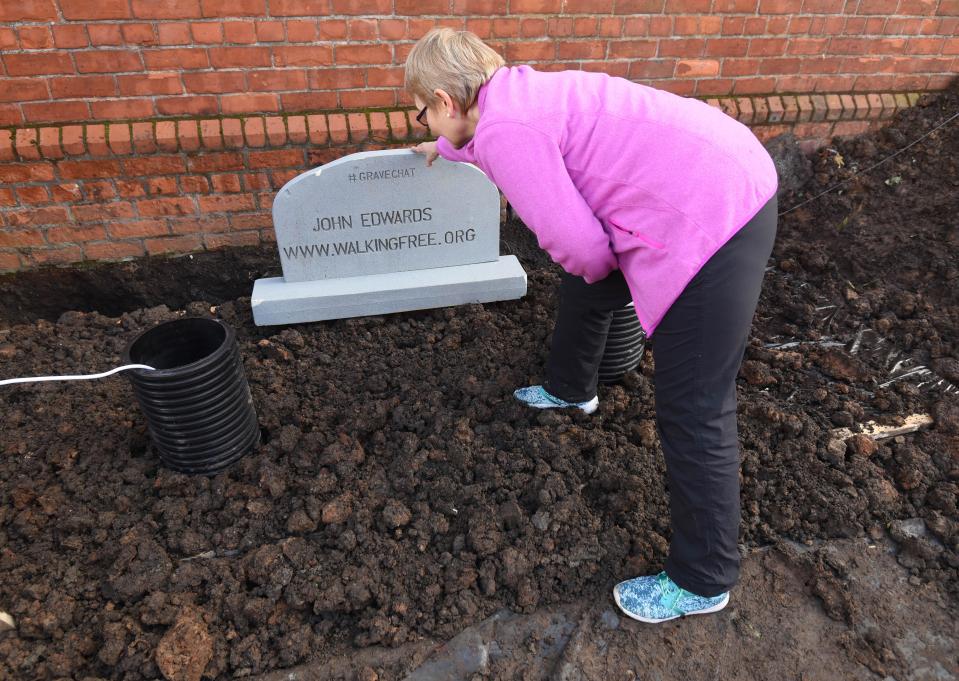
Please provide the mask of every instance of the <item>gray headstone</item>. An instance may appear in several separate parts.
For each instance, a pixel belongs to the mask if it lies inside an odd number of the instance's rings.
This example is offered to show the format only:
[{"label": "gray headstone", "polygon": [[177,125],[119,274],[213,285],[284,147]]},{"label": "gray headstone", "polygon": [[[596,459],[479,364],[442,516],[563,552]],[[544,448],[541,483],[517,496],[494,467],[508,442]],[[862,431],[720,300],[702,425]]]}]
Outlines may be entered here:
[{"label": "gray headstone", "polygon": [[498,190],[479,169],[471,165],[438,159],[428,168],[423,156],[404,149],[355,153],[295,177],[278,192],[273,205],[273,218],[284,277],[287,282],[305,281],[442,267],[495,261],[498,257],[500,204]]},{"label": "gray headstone", "polygon": [[273,216],[284,277],[256,280],[251,298],[254,320],[257,325],[287,324],[519,298],[526,294],[527,277],[515,256],[499,256],[499,192],[482,171],[471,165],[437,160],[428,168],[423,157],[406,149],[355,153],[298,176],[282,187],[274,201]]}]

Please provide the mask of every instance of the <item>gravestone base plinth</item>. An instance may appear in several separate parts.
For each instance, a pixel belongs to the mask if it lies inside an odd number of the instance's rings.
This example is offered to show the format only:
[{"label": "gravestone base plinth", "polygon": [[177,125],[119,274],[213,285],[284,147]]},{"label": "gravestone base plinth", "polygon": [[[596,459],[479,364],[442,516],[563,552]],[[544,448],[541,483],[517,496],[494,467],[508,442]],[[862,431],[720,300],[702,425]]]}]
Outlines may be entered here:
[{"label": "gravestone base plinth", "polygon": [[516,257],[509,254],[490,262],[399,272],[289,283],[282,277],[260,279],[255,282],[251,302],[255,325],[261,326],[289,324],[392,313],[473,303],[483,303],[522,298],[527,290],[527,276]]}]

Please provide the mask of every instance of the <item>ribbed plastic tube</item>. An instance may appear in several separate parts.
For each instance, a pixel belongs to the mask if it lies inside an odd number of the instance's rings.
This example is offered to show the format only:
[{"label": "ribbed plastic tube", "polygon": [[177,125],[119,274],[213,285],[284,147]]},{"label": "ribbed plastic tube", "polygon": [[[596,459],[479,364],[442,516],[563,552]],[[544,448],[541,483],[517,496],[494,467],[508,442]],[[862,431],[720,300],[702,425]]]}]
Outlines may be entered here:
[{"label": "ribbed plastic tube", "polygon": [[152,366],[156,370],[133,370],[128,372],[137,399],[146,418],[149,431],[162,463],[167,467],[181,472],[211,475],[224,470],[258,445],[260,433],[256,415],[233,330],[221,320],[209,318],[185,318],[161,324],[141,333],[129,344],[124,353],[124,361]]},{"label": "ribbed plastic tube", "polygon": [[615,383],[621,379],[625,373],[636,368],[641,361],[645,345],[646,335],[637,317],[632,302],[629,305],[614,312],[610,326],[603,357],[599,369],[599,382],[605,384]]}]

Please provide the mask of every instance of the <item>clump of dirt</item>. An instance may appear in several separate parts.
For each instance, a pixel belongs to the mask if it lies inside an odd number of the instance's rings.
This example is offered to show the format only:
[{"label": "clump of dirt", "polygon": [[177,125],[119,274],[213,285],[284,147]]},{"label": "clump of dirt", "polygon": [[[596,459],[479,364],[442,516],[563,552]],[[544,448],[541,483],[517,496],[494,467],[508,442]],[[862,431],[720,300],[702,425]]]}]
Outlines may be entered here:
[{"label": "clump of dirt", "polygon": [[157,664],[164,678],[174,681],[199,681],[212,655],[212,643],[204,623],[197,613],[187,608],[177,619],[175,623],[166,633],[157,646],[156,657]]},{"label": "clump of dirt", "polygon": [[[510,396],[515,387],[541,380],[554,313],[558,271],[537,253],[532,238],[513,222],[504,231],[504,249],[519,254],[529,274],[529,295],[520,301],[274,328],[254,327],[246,298],[199,297],[176,311],[162,305],[106,314],[85,309],[0,329],[0,372],[4,376],[94,372],[118,364],[123,347],[140,330],[183,314],[217,316],[234,326],[265,439],[260,449],[217,477],[190,477],[160,468],[129,386],[121,377],[95,382],[3,387],[0,461],[0,604],[17,622],[17,631],[0,635],[0,675],[16,678],[100,677],[132,680],[174,674],[193,679],[202,660],[207,678],[232,678],[292,665],[336,648],[447,638],[504,606],[522,612],[579,598],[606,599],[613,581],[661,568],[669,543],[668,495],[654,421],[651,357],[618,385],[603,388],[596,415],[522,409]],[[883,533],[894,520],[904,547],[899,561],[955,598],[958,582],[959,419],[956,395],[905,380],[883,386],[889,369],[881,358],[851,351],[855,334],[866,326],[952,381],[956,377],[959,251],[950,221],[959,208],[959,124],[943,128],[896,158],[784,216],[739,387],[743,464],[743,542],[752,545]],[[888,156],[959,106],[959,94],[949,93],[905,113],[886,131],[840,144],[816,157],[812,184],[781,202],[784,210]],[[833,430],[874,420],[892,422],[913,412],[934,415],[931,429],[881,442],[838,439]],[[837,618],[849,608],[827,563],[808,568]],[[189,651],[181,644],[186,631],[205,643]],[[252,268],[238,260],[235,274],[242,279]]]}]

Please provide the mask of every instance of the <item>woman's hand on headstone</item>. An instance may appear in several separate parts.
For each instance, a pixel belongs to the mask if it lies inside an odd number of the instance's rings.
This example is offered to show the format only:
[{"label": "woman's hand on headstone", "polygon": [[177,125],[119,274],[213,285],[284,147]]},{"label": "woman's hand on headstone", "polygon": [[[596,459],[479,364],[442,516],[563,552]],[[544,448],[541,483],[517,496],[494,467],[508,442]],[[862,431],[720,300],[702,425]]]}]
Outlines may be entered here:
[{"label": "woman's hand on headstone", "polygon": [[416,153],[425,155],[426,159],[426,164],[429,168],[438,157],[437,144],[435,141],[430,141],[426,142],[423,142],[412,147],[410,149]]}]

